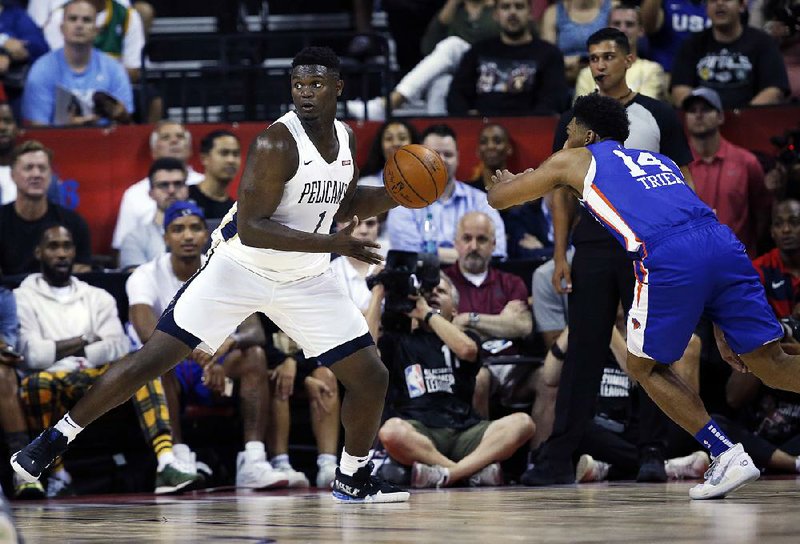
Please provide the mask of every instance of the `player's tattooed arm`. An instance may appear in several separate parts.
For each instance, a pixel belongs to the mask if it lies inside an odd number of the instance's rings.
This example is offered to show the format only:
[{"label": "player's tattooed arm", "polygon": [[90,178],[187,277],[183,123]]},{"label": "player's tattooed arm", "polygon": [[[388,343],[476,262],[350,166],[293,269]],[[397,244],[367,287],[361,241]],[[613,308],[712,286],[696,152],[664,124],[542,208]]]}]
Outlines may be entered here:
[{"label": "player's tattooed arm", "polygon": [[251,145],[239,189],[237,225],[241,241],[247,246],[280,250],[313,253],[325,253],[336,252],[342,255],[349,255],[372,263],[373,253],[369,248],[377,245],[338,233],[333,235],[298,231],[270,219],[283,198],[286,183],[294,176],[298,167],[299,157],[295,141],[284,124],[277,123],[272,125],[256,138]]},{"label": "player's tattooed arm", "polygon": [[[397,206],[397,204],[382,187],[358,187],[359,170],[356,165],[354,169],[354,175],[334,220],[339,221],[347,221],[355,215],[362,218],[373,217]],[[356,140],[351,128],[347,125],[347,130],[350,137],[351,156],[356,157]]]}]

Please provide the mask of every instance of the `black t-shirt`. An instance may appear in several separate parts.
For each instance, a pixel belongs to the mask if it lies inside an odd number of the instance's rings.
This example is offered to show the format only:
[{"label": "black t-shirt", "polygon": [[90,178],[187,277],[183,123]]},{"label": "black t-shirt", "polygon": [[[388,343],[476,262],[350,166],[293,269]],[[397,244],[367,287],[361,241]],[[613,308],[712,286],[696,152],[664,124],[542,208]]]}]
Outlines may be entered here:
[{"label": "black t-shirt", "polygon": [[519,45],[507,45],[498,37],[476,43],[464,55],[451,83],[447,99],[448,113],[452,115],[464,115],[473,108],[486,115],[552,114],[563,110],[568,91],[564,74],[563,55],[554,45],[536,38],[531,43]]},{"label": "black t-shirt", "polygon": [[[378,343],[383,361],[389,371],[390,377],[389,394],[395,414],[401,418],[417,420],[430,428],[449,428],[462,431],[482,421],[472,408],[472,397],[475,385],[475,378],[480,368],[480,362],[463,362],[433,333],[418,329],[412,333],[385,332]],[[471,331],[467,333],[479,346],[481,340]]]},{"label": "black t-shirt", "polygon": [[224,201],[220,201],[212,199],[207,196],[199,189],[198,185],[191,185],[189,188],[189,199],[194,201],[203,211],[206,219],[220,219],[224,217],[227,212],[236,201],[229,197]]},{"label": "black t-shirt", "polygon": [[40,239],[44,226],[55,222],[63,224],[71,231],[76,250],[75,263],[91,265],[91,245],[89,227],[83,218],[76,213],[56,204],[48,203],[47,213],[41,218],[35,221],[27,221],[18,216],[14,208],[14,201],[0,208],[0,268],[5,276],[11,275],[38,272],[40,268],[39,261],[35,259],[34,251]]},{"label": "black t-shirt", "polygon": [[[624,144],[626,147],[657,152],[669,157],[679,166],[686,166],[693,160],[692,153],[679,119],[675,111],[669,104],[638,93],[625,107],[630,123],[630,135]],[[580,213],[580,220],[572,233],[572,241],[575,246],[585,244],[602,245],[625,252],[617,240],[583,207]],[[567,138],[566,127],[573,115],[573,111],[569,110],[562,115],[554,135],[553,152],[561,150]]]},{"label": "black t-shirt", "polygon": [[741,36],[733,42],[724,44],[715,40],[711,29],[692,35],[683,42],[673,63],[671,86],[686,85],[692,87],[708,87],[718,91],[724,110],[747,106],[753,97],[765,88],[776,87],[787,93],[789,86],[786,68],[779,49],[775,41],[763,31],[746,26]]},{"label": "black t-shirt", "polygon": [[598,393],[596,409],[596,416],[626,425],[630,422],[632,403],[630,393],[631,385],[630,378],[618,365],[613,355],[609,352],[602,375],[600,389]]}]

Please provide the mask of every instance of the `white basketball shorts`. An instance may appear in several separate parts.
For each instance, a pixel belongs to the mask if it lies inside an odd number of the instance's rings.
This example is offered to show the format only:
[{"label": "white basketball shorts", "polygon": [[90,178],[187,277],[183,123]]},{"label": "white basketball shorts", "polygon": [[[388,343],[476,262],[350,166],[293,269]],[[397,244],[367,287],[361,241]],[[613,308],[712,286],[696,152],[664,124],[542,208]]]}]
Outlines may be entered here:
[{"label": "white basketball shorts", "polygon": [[331,270],[317,276],[284,282],[269,279],[243,266],[226,254],[212,251],[205,265],[183,286],[159,320],[157,328],[189,345],[213,353],[244,319],[256,312],[262,312],[301,347],[307,357],[317,357],[320,362],[327,366],[373,343],[364,317],[348,296],[342,292]]}]

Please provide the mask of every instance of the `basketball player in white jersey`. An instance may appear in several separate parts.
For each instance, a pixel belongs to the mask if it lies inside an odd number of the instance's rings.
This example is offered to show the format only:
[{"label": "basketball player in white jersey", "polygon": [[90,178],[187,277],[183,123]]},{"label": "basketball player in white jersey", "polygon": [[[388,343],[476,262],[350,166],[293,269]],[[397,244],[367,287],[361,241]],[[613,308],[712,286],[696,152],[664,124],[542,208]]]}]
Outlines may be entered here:
[{"label": "basketball player in white jersey", "polygon": [[[293,59],[290,89],[296,110],[281,117],[251,143],[237,201],[212,237],[213,243],[206,264],[183,286],[159,320],[156,330],[143,348],[111,366],[69,413],[12,458],[13,469],[31,482],[38,478],[84,427],[128,398],[145,382],[156,378],[198,349],[212,354],[246,317],[260,310],[301,346],[307,355],[330,367],[346,389],[341,411],[345,434],[345,446],[333,486],[333,499],[347,503],[408,501],[409,494],[372,477],[368,454],[380,422],[389,373],[380,360],[361,312],[338,286],[329,266],[331,252],[372,263],[381,262],[377,244],[351,236],[359,217],[372,217],[396,206],[384,188],[358,187],[355,163],[355,140],[350,128],[335,119],[337,97],[343,92],[338,59],[330,48],[306,47]],[[353,219],[350,225],[335,234],[329,234],[333,220]]]}]

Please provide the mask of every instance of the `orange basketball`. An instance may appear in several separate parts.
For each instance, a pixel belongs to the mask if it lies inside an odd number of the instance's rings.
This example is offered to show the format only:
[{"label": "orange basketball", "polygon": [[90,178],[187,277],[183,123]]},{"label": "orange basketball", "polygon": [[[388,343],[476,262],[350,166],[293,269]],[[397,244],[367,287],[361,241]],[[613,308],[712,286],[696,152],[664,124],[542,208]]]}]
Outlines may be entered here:
[{"label": "orange basketball", "polygon": [[438,153],[422,145],[416,144],[410,144],[400,148],[387,160],[383,172],[383,177],[385,188],[394,200],[400,205],[407,208],[422,208],[428,206],[438,199],[447,184],[448,178],[446,167]]}]

